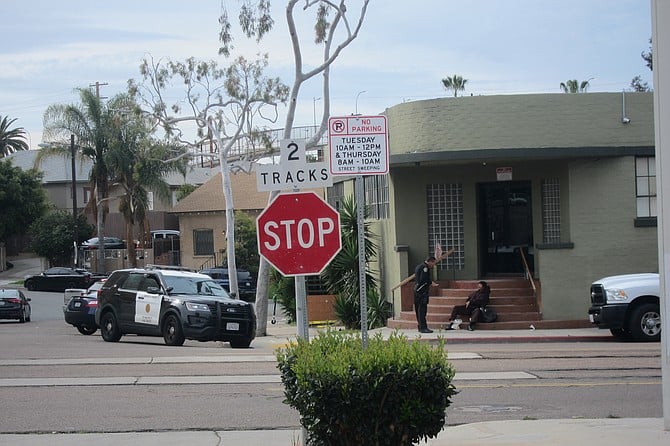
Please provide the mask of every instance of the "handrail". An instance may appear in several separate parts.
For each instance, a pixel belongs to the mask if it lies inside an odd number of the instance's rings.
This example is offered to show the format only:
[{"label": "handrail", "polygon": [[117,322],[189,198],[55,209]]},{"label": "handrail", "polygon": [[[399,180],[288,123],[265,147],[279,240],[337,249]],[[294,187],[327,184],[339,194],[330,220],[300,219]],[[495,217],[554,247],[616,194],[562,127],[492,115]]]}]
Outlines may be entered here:
[{"label": "handrail", "polygon": [[530,282],[533,290],[534,295],[537,296],[537,290],[531,273],[529,268],[528,263],[523,250],[523,247],[520,247],[519,250],[524,268],[524,273],[526,277]]},{"label": "handrail", "polygon": [[214,253],[210,258],[200,265],[198,271],[208,268],[214,268],[218,266],[216,253]]},{"label": "handrail", "polygon": [[[396,289],[408,283],[413,280],[414,280],[415,276],[415,274],[413,274],[403,280],[391,289],[392,292]],[[452,248],[442,254],[440,258],[436,260],[436,263],[440,263],[441,261],[445,259],[452,254],[453,254],[454,250],[453,248]]]}]

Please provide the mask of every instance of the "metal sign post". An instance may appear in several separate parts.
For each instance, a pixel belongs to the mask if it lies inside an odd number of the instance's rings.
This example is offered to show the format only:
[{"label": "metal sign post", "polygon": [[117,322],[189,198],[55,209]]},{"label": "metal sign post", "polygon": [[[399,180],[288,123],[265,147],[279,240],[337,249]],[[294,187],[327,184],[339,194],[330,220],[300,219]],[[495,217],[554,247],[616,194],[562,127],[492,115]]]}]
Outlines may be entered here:
[{"label": "metal sign post", "polygon": [[355,198],[357,205],[357,235],[358,241],[359,279],[360,301],[360,309],[361,333],[362,345],[364,349],[368,347],[368,319],[367,315],[368,311],[367,302],[365,241],[365,229],[364,224],[365,208],[364,183],[363,176],[359,175],[355,177]]},{"label": "metal sign post", "polygon": [[387,139],[387,125],[385,116],[355,116],[331,117],[329,121],[330,173],[334,175],[355,175],[355,199],[357,210],[357,232],[359,267],[359,278],[361,334],[363,349],[368,347],[368,317],[366,279],[365,232],[365,195],[363,175],[384,175],[388,173],[389,167],[389,157]]}]

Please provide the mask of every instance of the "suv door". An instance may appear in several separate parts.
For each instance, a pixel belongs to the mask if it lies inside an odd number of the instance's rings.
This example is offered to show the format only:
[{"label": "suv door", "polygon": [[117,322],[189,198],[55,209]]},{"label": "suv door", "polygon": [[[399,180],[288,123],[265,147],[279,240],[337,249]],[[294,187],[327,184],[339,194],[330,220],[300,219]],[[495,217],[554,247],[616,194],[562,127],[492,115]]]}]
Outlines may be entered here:
[{"label": "suv door", "polygon": [[[140,282],[136,295],[134,323],[150,325],[154,327],[158,327],[159,323],[161,305],[163,296],[158,279],[151,275],[145,275]],[[153,292],[149,292],[150,287]],[[154,291],[159,290],[159,292]]]},{"label": "suv door", "polygon": [[117,291],[119,299],[118,311],[119,319],[119,324],[122,326],[127,326],[133,324],[135,321],[136,303],[136,296],[141,282],[143,278],[143,274],[134,273],[130,273],[124,282],[120,283],[119,282]]}]

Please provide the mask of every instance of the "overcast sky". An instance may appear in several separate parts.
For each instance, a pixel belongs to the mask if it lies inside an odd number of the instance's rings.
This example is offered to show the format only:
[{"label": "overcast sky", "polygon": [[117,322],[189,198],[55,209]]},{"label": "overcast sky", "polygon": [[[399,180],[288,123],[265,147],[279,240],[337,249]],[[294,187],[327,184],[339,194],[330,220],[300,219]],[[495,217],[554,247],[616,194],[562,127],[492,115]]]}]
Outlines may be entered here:
[{"label": "overcast sky", "polygon": [[[651,85],[652,75],[639,54],[648,50],[651,33],[650,0],[413,0],[371,0],[365,24],[358,39],[344,52],[331,72],[331,116],[359,113],[375,115],[396,104],[407,101],[449,96],[440,79],[457,74],[468,80],[465,94],[484,95],[543,93],[560,93],[559,84],[570,79],[590,80],[590,92],[618,92],[628,88],[632,78],[638,74]],[[168,0],[116,0],[104,2],[85,0],[23,0],[3,3],[0,31],[3,43],[0,49],[0,115],[19,119],[13,124],[27,129],[33,149],[41,142],[43,112],[49,104],[78,102],[74,89],[101,82],[101,95],[109,97],[125,90],[128,78],[139,78],[138,66],[144,56],[182,60],[191,56],[226,64],[218,55],[218,22],[221,0],[198,0],[191,2]],[[275,30],[261,47],[238,38],[238,51],[251,59],[259,50],[270,54],[270,72],[290,84],[292,55],[288,43],[282,1],[272,1],[277,13]],[[302,88],[295,125],[312,125],[315,117],[320,120],[320,76]],[[303,20],[299,30],[309,35],[312,24]],[[237,7],[239,0],[223,0],[230,8]],[[276,127],[284,127],[282,117]],[[305,50],[308,56],[319,53]]]}]

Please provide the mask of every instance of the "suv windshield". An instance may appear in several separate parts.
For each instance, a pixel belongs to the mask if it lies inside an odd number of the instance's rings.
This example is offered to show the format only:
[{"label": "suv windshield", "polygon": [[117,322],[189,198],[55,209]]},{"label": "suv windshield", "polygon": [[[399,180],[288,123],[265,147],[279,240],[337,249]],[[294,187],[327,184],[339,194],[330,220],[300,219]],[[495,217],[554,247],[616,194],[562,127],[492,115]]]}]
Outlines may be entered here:
[{"label": "suv windshield", "polygon": [[165,275],[164,278],[167,287],[172,289],[167,293],[171,295],[176,294],[205,295],[212,296],[229,297],[228,293],[218,284],[210,278],[204,279],[200,277],[193,277],[171,276]]}]

